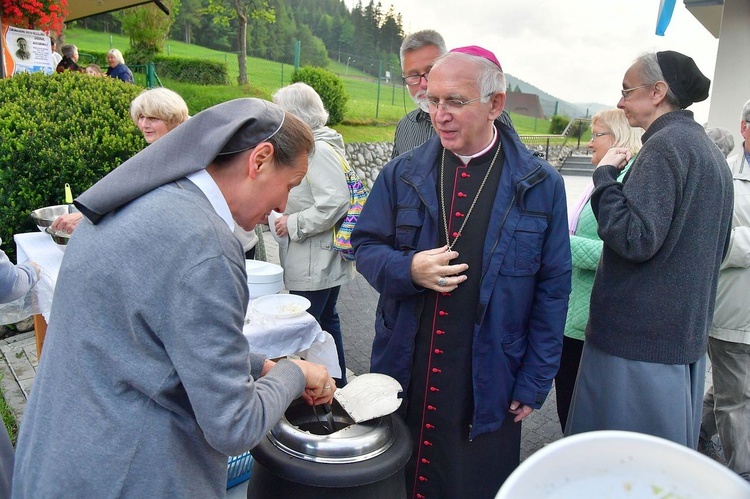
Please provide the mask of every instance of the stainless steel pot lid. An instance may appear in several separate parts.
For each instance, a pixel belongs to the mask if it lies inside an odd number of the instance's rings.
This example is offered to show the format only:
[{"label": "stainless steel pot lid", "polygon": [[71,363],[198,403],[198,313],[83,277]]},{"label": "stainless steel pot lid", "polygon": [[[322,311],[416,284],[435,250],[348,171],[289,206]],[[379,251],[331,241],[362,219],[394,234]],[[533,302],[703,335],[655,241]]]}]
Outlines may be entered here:
[{"label": "stainless steel pot lid", "polygon": [[269,440],[282,451],[297,458],[320,463],[340,464],[364,461],[376,457],[390,448],[395,438],[393,424],[390,416],[377,418],[363,423],[356,424],[335,400],[332,405],[335,431],[331,433],[322,408],[316,408],[317,416],[311,407],[299,399],[291,405],[284,416],[268,435]]}]

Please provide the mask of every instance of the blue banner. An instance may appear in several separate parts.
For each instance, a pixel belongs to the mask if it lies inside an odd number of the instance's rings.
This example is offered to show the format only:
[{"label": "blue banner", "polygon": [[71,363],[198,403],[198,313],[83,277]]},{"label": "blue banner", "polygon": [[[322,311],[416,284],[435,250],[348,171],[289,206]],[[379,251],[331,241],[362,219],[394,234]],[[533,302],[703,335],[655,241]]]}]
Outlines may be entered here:
[{"label": "blue banner", "polygon": [[659,11],[657,19],[656,34],[660,36],[664,36],[666,30],[671,20],[672,16],[675,6],[676,0],[660,0],[660,4]]}]

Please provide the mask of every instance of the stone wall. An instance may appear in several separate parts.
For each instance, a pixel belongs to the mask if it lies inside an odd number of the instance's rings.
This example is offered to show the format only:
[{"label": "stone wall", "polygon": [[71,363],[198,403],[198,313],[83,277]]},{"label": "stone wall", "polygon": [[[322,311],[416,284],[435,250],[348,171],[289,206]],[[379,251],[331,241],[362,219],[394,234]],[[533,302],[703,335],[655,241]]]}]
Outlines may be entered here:
[{"label": "stone wall", "polygon": [[[391,158],[393,144],[390,142],[380,142],[378,143],[349,143],[345,145],[345,150],[347,158],[352,167],[354,167],[361,179],[371,188],[381,169]],[[551,146],[549,153],[552,166],[560,167],[556,160],[559,156],[562,148],[561,146]],[[530,149],[543,154],[545,151],[545,146],[531,146]],[[566,146],[563,152],[568,155],[573,148],[570,146]]]},{"label": "stone wall", "polygon": [[345,153],[350,164],[357,172],[362,181],[371,188],[378,174],[382,168],[391,158],[393,147],[392,142],[381,142],[379,143],[349,143],[345,144]]}]

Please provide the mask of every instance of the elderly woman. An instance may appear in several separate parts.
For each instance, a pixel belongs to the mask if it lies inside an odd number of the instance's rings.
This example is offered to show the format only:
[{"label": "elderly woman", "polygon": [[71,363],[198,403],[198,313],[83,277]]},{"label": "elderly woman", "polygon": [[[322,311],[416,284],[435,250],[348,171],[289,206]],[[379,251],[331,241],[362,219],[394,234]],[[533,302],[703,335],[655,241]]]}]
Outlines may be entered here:
[{"label": "elderly woman", "polygon": [[131,103],[130,112],[131,118],[142,133],[147,143],[151,144],[188,119],[188,107],[184,100],[175,92],[165,88],[155,88],[142,91]]},{"label": "elderly woman", "polygon": [[[569,225],[572,262],[572,285],[563,341],[563,348],[560,368],[555,378],[557,410],[561,427],[564,432],[584,342],[585,327],[588,320],[590,297],[596,270],[602,251],[603,244],[597,233],[597,222],[591,207],[590,198],[595,186],[591,183],[583,192],[575,208],[569,215]],[[634,155],[640,150],[642,129],[630,127],[623,111],[618,108],[599,112],[593,116],[591,126],[591,138],[587,147],[592,151],[591,163],[598,165],[606,152],[613,147],[625,147]],[[632,159],[619,175],[617,180],[622,180],[634,160]]]},{"label": "elderly woman", "polygon": [[[141,131],[147,143],[151,144],[189,118],[187,103],[175,92],[165,88],[154,88],[142,91],[131,103],[130,114],[133,121]],[[83,216],[79,212],[59,216],[50,227],[54,230],[62,230],[70,234],[74,231]],[[243,245],[247,244],[243,240]]]},{"label": "elderly woman", "polygon": [[106,72],[106,75],[113,78],[117,78],[127,83],[134,84],[134,79],[131,70],[126,65],[122,53],[117,49],[110,49],[106,56],[109,67]]},{"label": "elderly woman", "polygon": [[354,264],[343,259],[333,248],[333,233],[348,210],[349,202],[349,192],[341,164],[344,159],[343,141],[341,135],[326,126],[328,114],[319,95],[309,86],[303,83],[296,83],[281,89],[274,94],[273,101],[284,109],[299,117],[312,128],[315,141],[315,152],[309,161],[309,170],[301,184],[291,190],[284,215],[276,219],[274,229],[279,236],[289,236],[289,243],[286,249],[279,249],[286,288],[292,293],[308,298],[311,303],[310,313],[314,316],[322,328],[333,336],[336,344],[342,376],[337,381],[338,386],[346,385],[346,369],[340,321],[336,308],[340,286],[354,277]]},{"label": "elderly woman", "polygon": [[707,134],[725,157],[728,157],[734,148],[734,138],[731,132],[725,128],[716,127],[714,128],[707,128],[706,131]]},{"label": "elderly woman", "polygon": [[593,174],[594,190],[590,203],[598,224],[598,233],[604,243],[594,281],[584,347],[565,434],[611,429],[632,431],[655,435],[692,448],[697,447],[705,378],[706,348],[714,307],[720,265],[728,246],[731,229],[733,198],[732,177],[724,157],[686,107],[707,99],[710,83],[691,58],[672,50],[641,55],[625,73],[618,108],[623,109],[630,125],[645,129],[642,148],[622,183],[617,179],[633,154],[627,147],[610,147]]}]

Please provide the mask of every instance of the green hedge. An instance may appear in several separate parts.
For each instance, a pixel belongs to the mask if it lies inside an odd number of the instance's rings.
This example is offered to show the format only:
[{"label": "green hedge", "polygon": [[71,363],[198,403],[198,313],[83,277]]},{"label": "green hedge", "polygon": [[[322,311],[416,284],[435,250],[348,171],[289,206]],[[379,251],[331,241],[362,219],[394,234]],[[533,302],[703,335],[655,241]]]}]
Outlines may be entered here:
[{"label": "green hedge", "polygon": [[108,63],[106,58],[107,52],[96,52],[88,51],[86,52],[79,52],[79,58],[78,63],[80,66],[85,68],[88,64],[98,64],[105,73],[108,67]]},{"label": "green hedge", "polygon": [[301,82],[305,83],[312,87],[320,96],[329,115],[328,124],[332,126],[343,122],[345,110],[348,97],[345,91],[342,79],[333,73],[324,69],[305,66],[294,71],[292,75],[292,83]]},{"label": "green hedge", "polygon": [[205,60],[174,57],[156,56],[154,59],[156,74],[161,78],[168,78],[188,83],[194,83],[204,85],[225,85],[229,83],[227,64],[222,62]]},{"label": "green hedge", "polygon": [[[167,78],[187,83],[193,83],[203,85],[229,85],[229,80],[227,63],[200,59],[156,55],[153,59],[157,76],[161,78]],[[79,53],[79,64],[83,67],[92,63],[98,64],[105,73],[108,68],[106,52],[98,52],[88,51]],[[143,67],[146,63],[140,61],[134,53],[128,52],[123,55],[127,65],[134,71],[144,72]]]},{"label": "green hedge", "polygon": [[124,84],[118,80],[67,72],[63,74],[47,75],[39,73],[18,75],[8,79],[0,79],[0,233],[5,251],[13,256],[15,252],[12,234],[37,230],[28,213],[35,209],[64,202],[64,184],[69,183],[75,196],[87,189],[112,169],[142,149],[145,144],[142,136],[129,117],[129,103],[143,89],[135,85]]}]

